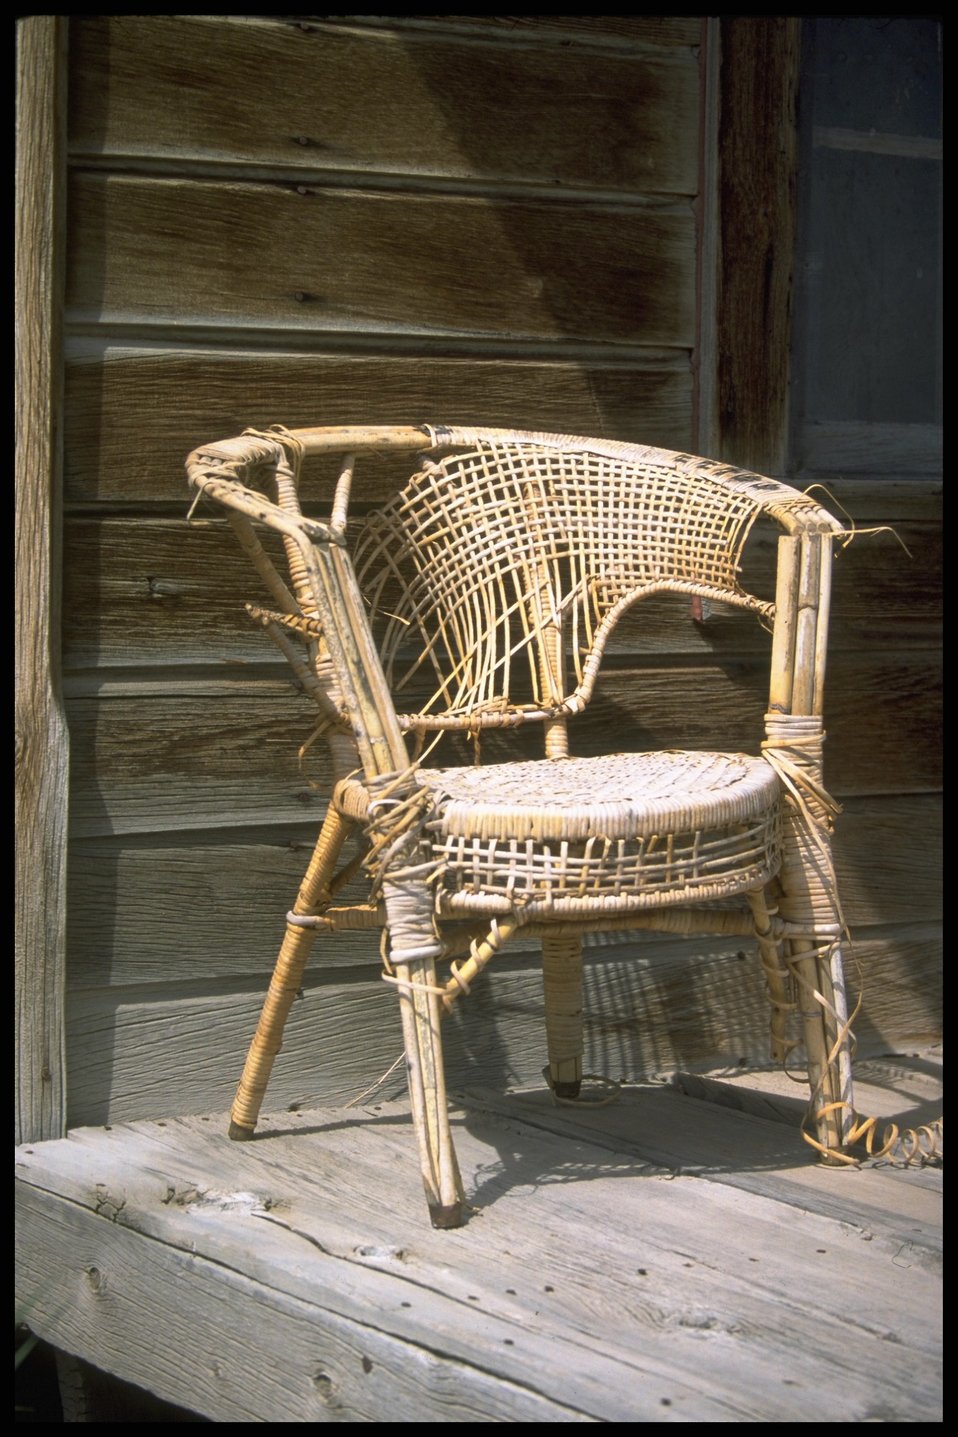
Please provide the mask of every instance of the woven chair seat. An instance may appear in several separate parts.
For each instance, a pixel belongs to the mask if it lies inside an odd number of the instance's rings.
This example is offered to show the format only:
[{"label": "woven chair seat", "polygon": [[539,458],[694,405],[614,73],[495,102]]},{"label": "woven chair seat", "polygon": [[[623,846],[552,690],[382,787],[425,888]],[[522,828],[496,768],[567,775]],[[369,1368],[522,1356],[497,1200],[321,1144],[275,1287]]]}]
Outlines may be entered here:
[{"label": "woven chair seat", "polygon": [[[508,913],[519,907],[529,916],[570,916],[620,912],[727,897],[753,889],[776,875],[781,861],[781,786],[774,770],[765,760],[729,753],[661,751],[418,771],[418,780],[429,793],[430,815],[424,827],[438,871],[434,889],[439,914]],[[349,780],[338,791],[337,802],[346,817],[366,818],[369,788]]]}]

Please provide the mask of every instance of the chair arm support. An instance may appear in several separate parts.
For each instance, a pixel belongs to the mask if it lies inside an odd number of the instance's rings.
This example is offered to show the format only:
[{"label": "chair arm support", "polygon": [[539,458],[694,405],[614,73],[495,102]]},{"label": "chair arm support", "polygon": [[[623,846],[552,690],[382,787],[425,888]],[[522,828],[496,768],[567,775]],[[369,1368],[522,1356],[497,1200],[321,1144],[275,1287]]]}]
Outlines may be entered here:
[{"label": "chair arm support", "polygon": [[801,534],[793,533],[781,536],[778,543],[778,561],[768,709],[772,714],[821,717],[823,711],[824,687],[831,588],[831,568],[834,533],[811,530]]},{"label": "chair arm support", "polygon": [[190,475],[190,481],[200,494],[240,513],[251,519],[264,523],[298,542],[301,537],[312,543],[324,543],[345,547],[345,539],[327,524],[289,511],[272,502],[259,491],[248,487],[238,480],[226,477],[222,473],[194,470]]},{"label": "chair arm support", "polygon": [[271,502],[259,491],[248,487],[236,475],[247,476],[251,467],[285,462],[285,450],[278,439],[275,446],[257,436],[245,438],[191,453],[186,463],[190,482],[199,492],[225,507],[274,529],[295,546],[310,595],[322,628],[367,778],[403,770],[409,765],[408,754],[342,533],[325,524]]}]

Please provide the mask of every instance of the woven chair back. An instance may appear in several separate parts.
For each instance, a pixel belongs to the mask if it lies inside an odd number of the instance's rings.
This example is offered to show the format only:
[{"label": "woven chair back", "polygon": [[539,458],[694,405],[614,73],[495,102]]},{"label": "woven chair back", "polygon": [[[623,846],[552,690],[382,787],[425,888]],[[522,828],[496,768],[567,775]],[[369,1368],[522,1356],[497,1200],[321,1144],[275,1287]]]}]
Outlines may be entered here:
[{"label": "woven chair back", "polygon": [[685,472],[665,462],[625,460],[599,452],[573,452],[532,443],[481,443],[471,450],[428,461],[389,503],[370,517],[354,554],[359,582],[370,605],[391,687],[406,726],[484,728],[578,712],[589,701],[608,636],[624,611],[644,596],[668,591],[698,595],[769,615],[773,605],[747,592],[739,582],[740,554],[761,506],[754,494],[736,491],[705,473]]}]

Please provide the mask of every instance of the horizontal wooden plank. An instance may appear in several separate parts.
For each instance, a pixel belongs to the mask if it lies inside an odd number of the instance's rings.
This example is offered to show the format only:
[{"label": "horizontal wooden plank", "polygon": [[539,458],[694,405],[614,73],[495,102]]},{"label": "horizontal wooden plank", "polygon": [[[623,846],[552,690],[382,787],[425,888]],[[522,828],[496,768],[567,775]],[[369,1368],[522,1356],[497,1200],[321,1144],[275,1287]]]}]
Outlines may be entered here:
[{"label": "horizontal wooden plank", "polygon": [[[64,659],[66,668],[272,661],[280,656],[263,633],[246,620],[243,604],[266,598],[261,581],[242,554],[227,524],[190,527],[181,519],[74,517],[66,525]],[[839,552],[835,567],[831,650],[876,653],[883,648],[937,647],[941,638],[942,532],[940,524],[897,521],[894,534],[862,535]],[[667,654],[694,658],[768,652],[768,638],[762,627],[739,610],[714,608],[704,623],[691,622],[688,598],[657,596],[638,606],[618,627],[612,641],[614,653]],[[775,537],[754,535],[743,580],[766,598],[774,595]],[[374,461],[357,468],[353,492],[357,510],[365,497],[367,478],[378,488],[380,466]],[[311,500],[319,487],[304,483],[304,496]]]},{"label": "horizontal wooden plank", "polygon": [[417,334],[442,339],[460,335],[690,346],[694,343],[695,256],[694,219],[689,204],[637,209],[568,203],[496,201],[324,189],[315,185],[152,180],[77,171],[70,188],[71,239],[67,278],[67,317],[73,321],[148,324],[200,323],[225,329],[234,324],[308,331]]},{"label": "horizontal wooden plank", "polygon": [[[68,964],[72,989],[139,984],[182,984],[268,972],[283,934],[285,912],[292,903],[315,840],[315,833],[301,824],[282,837],[224,835],[221,841],[174,843],[169,837],[134,844],[119,838],[76,842],[70,856]],[[936,794],[913,797],[847,800],[837,825],[834,848],[839,887],[847,921],[856,935],[875,925],[940,920],[942,909],[941,864],[930,860],[942,850],[942,802]],[[346,933],[318,940],[313,966],[316,978],[330,970],[378,965],[378,933]],[[529,940],[510,944],[510,956],[535,945]],[[661,936],[636,935],[631,942],[661,943]],[[358,882],[348,901],[361,901],[365,893]]]},{"label": "horizontal wooden plank", "polygon": [[840,127],[816,126],[813,131],[813,146],[819,148],[858,151],[872,154],[893,155],[916,159],[942,159],[943,147],[940,137],[926,137],[920,135],[885,133]]},{"label": "horizontal wooden plank", "polygon": [[[68,706],[72,761],[71,823],[73,837],[297,821],[322,812],[328,771],[320,743],[300,763],[297,752],[315,730],[316,707],[278,681],[246,686],[181,683],[175,693],[73,699]],[[941,665],[938,656],[869,659],[850,654],[835,655],[826,705],[826,780],[838,795],[937,790],[941,780]],[[768,693],[763,666],[744,658],[709,667],[608,670],[600,693],[574,727],[573,748],[583,755],[608,751],[612,734],[625,752],[681,746],[757,752]],[[541,753],[538,725],[525,728],[514,741],[492,730],[483,740],[482,757],[488,763]],[[469,754],[452,738],[433,761],[451,763],[470,762]]]},{"label": "horizontal wooden plank", "polygon": [[[940,789],[942,756],[942,677],[940,656],[908,653],[871,655],[839,652],[831,656],[825,698],[825,783],[838,795],[915,792]],[[670,668],[627,671],[607,670],[602,689],[581,719],[574,742],[583,754],[607,750],[611,733],[628,736],[628,749],[639,750],[684,746],[697,749],[721,746],[755,753],[759,738],[755,729],[767,701],[767,670],[763,664],[729,659],[712,668]],[[502,740],[489,738],[489,762]],[[910,738],[902,743],[903,725]]]},{"label": "horizontal wooden plank", "polygon": [[[19,1238],[35,1260],[28,1265],[29,1278],[52,1290],[45,1261],[35,1262],[45,1248],[61,1273],[70,1272],[71,1307],[88,1310],[89,1323],[101,1331],[93,1342],[70,1322],[44,1327],[45,1302],[37,1303],[35,1321],[59,1347],[78,1352],[98,1366],[196,1411],[225,1422],[342,1421],[509,1421],[556,1422],[590,1420],[571,1408],[469,1365],[440,1358],[383,1334],[356,1314],[349,1320],[273,1291],[264,1281],[251,1282],[221,1262],[215,1264],[161,1242],[145,1242],[126,1229],[110,1229],[96,1210],[69,1205],[43,1218],[33,1190],[21,1190]],[[382,1288],[405,1287],[401,1280],[386,1278],[369,1312],[378,1313],[380,1303],[399,1304],[398,1291],[387,1297]],[[97,1313],[101,1273],[108,1273],[111,1291],[106,1314]],[[190,1287],[189,1316],[182,1314],[184,1283]],[[21,1300],[33,1306],[26,1285]]]},{"label": "horizontal wooden plank", "polygon": [[[67,1018],[70,1124],[117,1122],[153,1115],[225,1110],[229,1107],[265,993],[265,982],[237,987],[212,981],[183,993],[172,985],[72,990]],[[637,1080],[674,1071],[735,1071],[769,1064],[768,1007],[760,964],[750,946],[711,939],[661,942],[591,952],[585,979],[585,1067],[596,1074]],[[325,982],[318,966],[292,1009],[268,1093],[266,1111],[351,1102],[386,1077],[376,1096],[385,1099],[404,1092],[402,1064],[387,1076],[403,1049],[396,993],[370,968],[367,979],[333,970]],[[941,930],[932,923],[893,928],[887,936],[856,938],[847,976],[852,997],[862,992],[863,1006],[854,1026],[860,1056],[877,1055],[941,1037]],[[490,970],[448,1019],[443,1038],[450,1086],[487,1084],[497,1089],[540,1081],[545,1049],[541,973],[534,966]]]},{"label": "horizontal wooden plank", "polygon": [[907,470],[891,475],[875,471],[848,476],[843,472],[801,471],[791,476],[789,482],[804,491],[808,490],[835,515],[858,527],[879,524],[897,524],[902,521],[941,524],[943,513],[943,486],[941,480],[914,475],[906,478]]},{"label": "horizontal wooden plank", "polygon": [[[620,1158],[627,1153],[683,1175],[694,1174],[721,1188],[730,1187],[852,1225],[855,1231],[871,1233],[870,1240],[887,1241],[889,1254],[910,1250],[915,1266],[928,1274],[940,1272],[942,1247],[938,1224],[942,1198],[940,1165],[903,1169],[881,1161],[858,1168],[851,1183],[849,1170],[797,1162],[787,1128],[793,1135],[807,1105],[799,1086],[783,1072],[769,1071],[711,1077],[677,1072],[665,1085],[636,1085],[623,1088],[620,1101],[588,1109],[557,1105],[541,1086],[504,1093],[476,1087],[456,1096],[476,1127],[484,1114],[534,1127],[541,1135],[602,1146]],[[856,1063],[856,1104],[860,1113],[895,1120],[900,1130],[940,1119],[942,1091],[940,1052],[933,1044],[912,1055]],[[722,1120],[728,1109],[740,1116],[738,1124],[726,1127]],[[272,1120],[279,1129],[288,1119],[283,1115]]]},{"label": "horizontal wooden plank", "polygon": [[74,158],[109,157],[119,166],[147,158],[209,166],[223,162],[321,176],[323,172],[517,182],[608,191],[694,194],[697,188],[698,66],[692,50],[666,52],[664,59],[573,47],[512,48],[425,34],[292,25],[279,19],[250,24],[229,16],[78,16],[71,28],[70,148]]},{"label": "horizontal wooden plank", "polygon": [[[775,1127],[662,1090],[643,1089],[571,1132],[567,1114],[518,1093],[505,1114],[471,1101],[454,1119],[464,1181],[483,1211],[461,1234],[432,1232],[417,1217],[416,1175],[405,1108],[392,1104],[355,1116],[324,1109],[269,1128],[265,1142],[230,1146],[204,1117],[75,1131],[67,1141],[18,1152],[18,1295],[29,1300],[37,1332],[89,1359],[225,1420],[376,1419],[376,1402],[392,1421],[415,1389],[427,1415],[442,1394],[451,1421],[482,1391],[478,1420],[524,1420],[533,1401],[560,1400],[583,1420],[936,1420],[940,1413],[940,1265],[941,1195],[886,1169],[841,1174],[790,1155]],[[709,1153],[710,1164],[666,1173],[641,1158],[643,1135],[685,1154],[687,1125]],[[184,1319],[179,1314],[183,1283],[199,1290]],[[270,1328],[264,1343],[237,1341],[264,1323]],[[899,1300],[890,1302],[906,1262],[910,1270]],[[405,1352],[406,1370],[394,1372],[396,1350]]]},{"label": "horizontal wooden plank", "polygon": [[[418,358],[129,349],[110,345],[105,356],[70,360],[66,374],[65,486],[68,501],[183,503],[186,495],[184,457],[199,444],[278,422],[292,427],[363,422],[481,424],[601,435],[610,438],[642,440],[682,450],[691,442],[692,387],[688,353],[659,352],[645,360],[614,363],[465,359],[422,355]],[[371,483],[383,467],[378,463],[365,469],[365,482]]]},{"label": "horizontal wooden plank", "polygon": [[315,705],[278,682],[257,695],[237,695],[212,701],[188,697],[149,699],[146,711],[138,701],[75,700],[67,709],[75,740],[71,797],[71,836],[137,831],[144,823],[151,832],[190,825],[189,809],[199,826],[225,826],[281,814],[285,821],[322,816],[326,803],[325,789],[314,786],[328,780],[328,769],[321,745],[309,755],[308,766],[300,766],[296,751],[307,741],[319,718]]},{"label": "horizontal wooden plank", "polygon": [[403,15],[342,17],[342,22],[352,26],[361,25],[383,26],[396,30],[453,28],[461,32],[499,36],[514,43],[524,39],[538,45],[551,38],[557,43],[566,44],[571,38],[577,43],[608,41],[622,44],[685,48],[698,45],[701,33],[701,18],[692,16],[599,15],[589,16],[568,14],[544,15],[500,16],[474,14],[463,16],[432,15],[424,16]]}]

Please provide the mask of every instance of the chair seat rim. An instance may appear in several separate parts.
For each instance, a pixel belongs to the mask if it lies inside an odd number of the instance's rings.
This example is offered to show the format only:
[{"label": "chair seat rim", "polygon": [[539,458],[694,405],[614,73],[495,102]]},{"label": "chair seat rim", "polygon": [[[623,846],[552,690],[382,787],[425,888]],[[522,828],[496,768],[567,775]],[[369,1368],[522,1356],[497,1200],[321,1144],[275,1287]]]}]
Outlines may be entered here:
[{"label": "chair seat rim", "polygon": [[[434,799],[427,827],[436,837],[484,841],[584,842],[591,839],[632,840],[660,835],[717,830],[739,822],[751,822],[773,813],[781,803],[782,789],[778,775],[765,758],[707,750],[667,750],[574,758],[544,759],[469,767],[418,770],[417,778]],[[369,793],[362,779],[347,779],[337,787],[336,806],[350,817],[363,819],[368,811]],[[605,796],[610,785],[616,787],[616,797]]]}]

